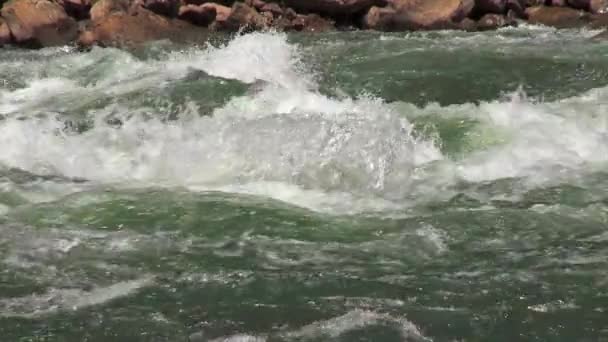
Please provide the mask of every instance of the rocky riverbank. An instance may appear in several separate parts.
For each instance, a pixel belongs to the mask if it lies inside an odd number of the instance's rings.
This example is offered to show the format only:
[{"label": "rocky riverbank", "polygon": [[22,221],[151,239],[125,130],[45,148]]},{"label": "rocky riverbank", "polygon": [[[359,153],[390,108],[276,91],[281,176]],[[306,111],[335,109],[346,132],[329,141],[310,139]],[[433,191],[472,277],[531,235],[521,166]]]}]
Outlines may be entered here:
[{"label": "rocky riverbank", "polygon": [[210,1],[206,0],[9,0],[3,4],[0,21],[0,45],[10,44],[33,48],[70,44],[86,47],[94,45],[109,46],[134,45],[153,40],[167,39],[180,42],[203,42],[211,31],[266,30],[317,32],[340,29],[367,29],[385,31],[399,31],[445,29],[456,29],[472,31],[494,29],[526,22],[554,26],[560,28],[582,27],[601,28],[608,27],[608,0],[382,0],[247,0],[243,1],[225,0]]}]

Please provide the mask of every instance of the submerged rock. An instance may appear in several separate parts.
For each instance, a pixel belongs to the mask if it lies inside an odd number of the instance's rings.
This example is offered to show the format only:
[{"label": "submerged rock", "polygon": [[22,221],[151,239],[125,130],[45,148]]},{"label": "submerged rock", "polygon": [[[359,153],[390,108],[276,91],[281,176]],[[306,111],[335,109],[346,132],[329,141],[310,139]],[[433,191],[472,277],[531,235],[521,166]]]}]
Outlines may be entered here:
[{"label": "submerged rock", "polygon": [[37,47],[54,46],[67,44],[74,40],[78,34],[78,26],[75,20],[69,16],[61,5],[47,0],[12,0],[4,4],[1,11],[2,17],[6,23],[13,39],[13,42],[20,45],[31,47]]}]

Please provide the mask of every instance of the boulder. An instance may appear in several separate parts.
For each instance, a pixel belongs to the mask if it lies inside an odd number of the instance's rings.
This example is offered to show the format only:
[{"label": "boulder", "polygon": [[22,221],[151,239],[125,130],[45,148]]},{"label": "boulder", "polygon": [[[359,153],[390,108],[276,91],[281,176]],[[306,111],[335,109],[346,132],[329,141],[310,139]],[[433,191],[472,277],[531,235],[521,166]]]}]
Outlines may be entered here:
[{"label": "boulder", "polygon": [[335,27],[333,22],[320,16],[316,14],[310,14],[306,15],[298,15],[291,23],[291,29],[298,31],[305,32],[324,32],[333,30]]},{"label": "boulder", "polygon": [[215,19],[217,14],[215,6],[207,6],[210,4],[204,4],[202,5],[184,5],[179,8],[178,18],[189,22],[195,25],[202,26],[209,26]]},{"label": "boulder", "polygon": [[[181,0],[182,4],[188,4],[201,5],[207,3],[214,3],[225,6],[232,6],[235,2],[235,0]],[[251,0],[245,0],[246,2]],[[243,0],[238,0],[241,1]]]},{"label": "boulder", "polygon": [[173,18],[177,16],[180,6],[180,0],[143,0],[143,6],[147,9],[157,14],[158,14]]},{"label": "boulder", "polygon": [[78,41],[79,45],[86,47],[95,44],[103,46],[136,46],[151,41],[167,39],[177,42],[197,42],[206,39],[207,36],[204,31],[184,21],[175,19],[170,19],[156,14],[144,8],[139,8],[130,11],[129,13],[120,11],[112,13],[93,22],[89,30],[82,32]]},{"label": "boulder", "polygon": [[236,2],[232,7],[228,16],[225,21],[217,21],[216,24],[217,29],[232,31],[244,30],[247,31],[260,30],[269,27],[268,19],[259,13],[253,8],[244,3]]},{"label": "boulder", "polygon": [[[547,0],[547,5],[551,6],[562,7],[568,6],[567,1],[565,0]],[[536,6],[543,5],[541,4],[540,4]],[[528,6],[531,7],[533,6]]]},{"label": "boulder", "polygon": [[600,13],[606,13],[608,9],[608,0],[567,0],[567,4],[573,8],[585,10],[595,14]]},{"label": "boulder", "polygon": [[99,21],[105,18],[114,13],[128,12],[132,7],[132,5],[129,0],[98,0],[92,7],[90,11],[90,17],[93,22]]},{"label": "boulder", "polygon": [[488,13],[498,14],[502,14],[506,13],[507,9],[507,0],[475,0],[475,12],[481,15],[490,14]]},{"label": "boulder", "polygon": [[0,19],[0,46],[6,45],[11,43],[12,39],[11,38],[11,34],[8,26],[6,22],[1,18]]},{"label": "boulder", "polygon": [[273,14],[275,16],[282,16],[284,13],[283,9],[276,3],[268,3],[257,9],[261,12],[269,12]]},{"label": "boulder", "polygon": [[57,0],[56,2],[62,6],[68,15],[78,20],[88,19],[90,10],[92,5],[90,0]]},{"label": "boulder", "polygon": [[503,15],[497,14],[486,14],[478,21],[476,27],[478,31],[482,31],[498,29],[498,28],[507,26],[512,25],[511,21]]},{"label": "boulder", "polygon": [[391,31],[431,29],[456,28],[455,22],[459,22],[469,16],[475,3],[471,0],[393,0],[390,7],[372,7],[367,13],[363,19],[363,26],[367,28],[378,30]]},{"label": "boulder", "polygon": [[368,11],[373,6],[386,6],[386,0],[283,0],[284,4],[300,12],[309,13],[323,14],[331,16],[350,16],[357,13],[362,13]]},{"label": "boulder", "polygon": [[74,40],[78,34],[78,26],[75,20],[69,16],[61,5],[47,0],[12,0],[4,4],[1,14],[11,33],[14,42],[20,45],[32,47],[39,47],[63,45],[67,44]]},{"label": "boulder", "polygon": [[581,27],[587,24],[590,18],[582,11],[566,7],[559,7],[538,6],[525,9],[528,17],[528,22],[532,24],[540,24],[560,28],[566,28]]}]

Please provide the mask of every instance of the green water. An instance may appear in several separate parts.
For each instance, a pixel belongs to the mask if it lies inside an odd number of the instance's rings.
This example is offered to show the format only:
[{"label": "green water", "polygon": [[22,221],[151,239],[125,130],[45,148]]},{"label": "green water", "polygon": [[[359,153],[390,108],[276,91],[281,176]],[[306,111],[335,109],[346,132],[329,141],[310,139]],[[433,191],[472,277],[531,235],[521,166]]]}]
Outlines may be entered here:
[{"label": "green water", "polygon": [[0,234],[0,341],[598,341],[608,341],[608,131],[607,44],[589,39],[595,32],[524,27],[484,33],[436,32],[404,34],[338,33],[290,36],[267,32],[214,40],[212,46],[187,47],[161,42],[133,51],[98,49],[83,53],[64,48],[39,50],[0,50]]}]

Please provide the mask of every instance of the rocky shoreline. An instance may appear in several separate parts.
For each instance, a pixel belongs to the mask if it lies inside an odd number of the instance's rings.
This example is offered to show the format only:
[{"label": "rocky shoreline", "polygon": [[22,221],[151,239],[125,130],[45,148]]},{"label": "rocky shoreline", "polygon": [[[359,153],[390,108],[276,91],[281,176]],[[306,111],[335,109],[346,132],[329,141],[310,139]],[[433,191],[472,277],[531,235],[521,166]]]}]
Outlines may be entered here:
[{"label": "rocky shoreline", "polygon": [[167,39],[178,42],[204,42],[212,31],[230,32],[264,30],[315,32],[338,30],[365,29],[383,31],[401,31],[451,29],[474,31],[489,30],[521,23],[541,24],[561,28],[588,27],[597,29],[608,27],[608,0],[242,0],[67,0],[9,0],[3,4],[0,15],[0,44],[34,48],[72,44],[82,47],[98,46],[130,46],[156,40]]}]

